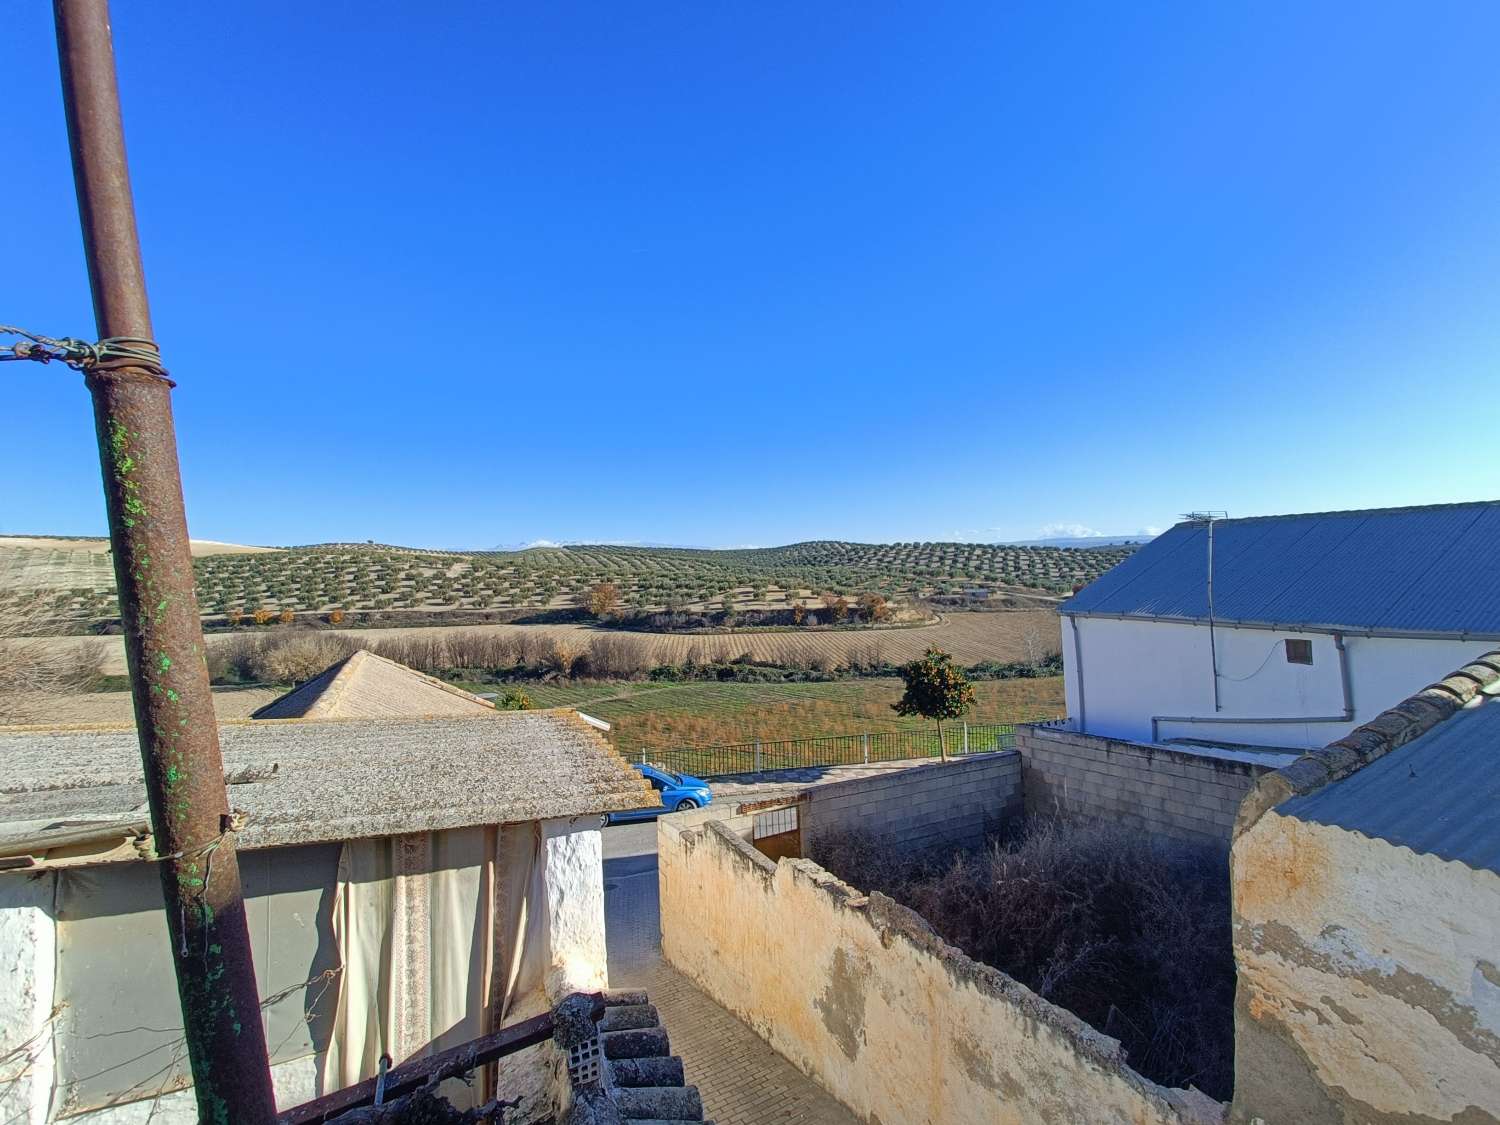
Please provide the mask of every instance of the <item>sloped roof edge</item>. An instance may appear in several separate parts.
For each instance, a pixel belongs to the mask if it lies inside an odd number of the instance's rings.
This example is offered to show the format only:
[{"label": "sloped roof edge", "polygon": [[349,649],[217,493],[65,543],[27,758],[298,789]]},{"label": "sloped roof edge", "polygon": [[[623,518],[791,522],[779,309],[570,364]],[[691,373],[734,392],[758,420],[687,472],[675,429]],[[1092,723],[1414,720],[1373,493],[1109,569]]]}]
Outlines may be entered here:
[{"label": "sloped roof edge", "polygon": [[378,667],[393,670],[417,685],[437,690],[474,705],[476,709],[496,710],[493,703],[437,678],[364,649],[360,649],[330,666],[321,673],[252,713],[251,718],[260,720],[301,717],[343,717],[337,710],[359,677]]},{"label": "sloped roof edge", "polygon": [[1290,765],[1262,776],[1241,803],[1234,828],[1234,839],[1252,827],[1266,812],[1292,797],[1308,795],[1361,769],[1429,732],[1472,702],[1480,693],[1500,687],[1500,648],[1484,654],[1444,678],[1418,692],[1327,746],[1306,752]]}]

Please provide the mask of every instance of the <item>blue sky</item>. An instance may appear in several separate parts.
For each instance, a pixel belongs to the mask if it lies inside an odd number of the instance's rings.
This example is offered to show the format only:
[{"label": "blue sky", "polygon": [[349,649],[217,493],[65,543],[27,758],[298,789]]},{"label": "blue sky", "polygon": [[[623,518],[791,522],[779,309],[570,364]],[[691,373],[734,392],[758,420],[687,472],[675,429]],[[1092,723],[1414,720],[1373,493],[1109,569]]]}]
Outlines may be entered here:
[{"label": "blue sky", "polygon": [[[197,537],[270,543],[365,539],[446,547],[566,539],[732,545],[809,539],[1031,538],[1066,527],[1131,533],[1205,506],[1241,515],[1500,496],[1500,75],[1493,64],[1500,9],[1490,4],[1053,5],[836,3],[115,4],[115,34],[137,204],[158,337],[172,371],[190,525]],[[8,3],[0,320],[51,334],[93,335],[47,4]],[[86,393],[70,372],[16,364],[0,367],[0,531],[103,533],[103,508]]]}]

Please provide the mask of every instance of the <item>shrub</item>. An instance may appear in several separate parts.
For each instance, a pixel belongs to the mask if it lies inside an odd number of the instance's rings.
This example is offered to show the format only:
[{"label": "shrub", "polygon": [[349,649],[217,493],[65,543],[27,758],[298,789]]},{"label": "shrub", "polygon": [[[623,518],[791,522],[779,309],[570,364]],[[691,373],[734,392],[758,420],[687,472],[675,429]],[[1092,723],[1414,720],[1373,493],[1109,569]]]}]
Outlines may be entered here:
[{"label": "shrub", "polygon": [[591,638],[587,658],[587,666],[590,675],[598,678],[619,679],[630,679],[639,676],[651,666],[647,647],[632,638],[612,636]]},{"label": "shrub", "polygon": [[272,619],[272,611],[263,607],[257,607],[253,612],[252,616],[256,625],[263,626],[269,623]]},{"label": "shrub", "polygon": [[295,620],[295,615],[292,609],[288,608],[282,610],[278,616],[280,623],[284,625],[291,625]]},{"label": "shrub", "polygon": [[316,676],[338,661],[350,655],[357,647],[349,638],[310,630],[305,630],[265,639],[249,659],[250,669],[257,681],[275,683],[302,683]]},{"label": "shrub", "polygon": [[583,654],[567,642],[562,640],[554,640],[543,661],[545,667],[560,678],[569,678],[572,674],[575,665]]},{"label": "shrub", "polygon": [[913,908],[945,939],[972,957],[1000,969],[1124,1044],[1132,1067],[1157,1082],[1174,1086],[1194,1085],[1223,1101],[1232,1093],[1234,968],[1232,953],[1227,862],[1219,855],[1165,844],[1112,825],[1041,820],[1031,823],[1020,837],[977,855],[960,855],[941,867],[892,856],[890,846],[863,832],[820,835],[809,843],[810,858],[862,890],[883,892]]},{"label": "shrub", "polygon": [[533,703],[523,690],[517,688],[511,688],[493,702],[497,710],[514,711],[520,711],[533,709]]}]

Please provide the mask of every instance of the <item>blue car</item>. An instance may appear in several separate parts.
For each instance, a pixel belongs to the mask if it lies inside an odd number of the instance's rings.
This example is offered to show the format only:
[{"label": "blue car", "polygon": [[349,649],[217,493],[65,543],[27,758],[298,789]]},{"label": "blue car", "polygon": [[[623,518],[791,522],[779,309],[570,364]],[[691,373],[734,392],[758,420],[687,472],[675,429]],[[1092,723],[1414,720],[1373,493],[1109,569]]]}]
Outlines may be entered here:
[{"label": "blue car", "polygon": [[661,805],[608,814],[608,823],[622,823],[653,819],[665,812],[688,810],[708,805],[712,800],[712,793],[708,783],[698,778],[644,763],[634,763],[634,768],[643,775],[660,797]]}]

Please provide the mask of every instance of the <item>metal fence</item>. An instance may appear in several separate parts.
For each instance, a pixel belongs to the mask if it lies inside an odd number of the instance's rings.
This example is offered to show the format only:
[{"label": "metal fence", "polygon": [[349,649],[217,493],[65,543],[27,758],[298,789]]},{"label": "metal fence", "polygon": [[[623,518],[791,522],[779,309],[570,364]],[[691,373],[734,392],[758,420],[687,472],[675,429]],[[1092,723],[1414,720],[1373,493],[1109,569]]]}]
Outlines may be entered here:
[{"label": "metal fence", "polygon": [[[911,730],[871,732],[789,740],[765,741],[705,747],[641,750],[639,760],[676,771],[704,777],[775,770],[858,764],[941,756],[935,727]],[[1034,721],[1027,718],[1005,723],[953,723],[943,726],[943,742],[949,757],[1013,748],[1016,723]],[[1054,716],[1038,716],[1038,721]]]}]

